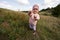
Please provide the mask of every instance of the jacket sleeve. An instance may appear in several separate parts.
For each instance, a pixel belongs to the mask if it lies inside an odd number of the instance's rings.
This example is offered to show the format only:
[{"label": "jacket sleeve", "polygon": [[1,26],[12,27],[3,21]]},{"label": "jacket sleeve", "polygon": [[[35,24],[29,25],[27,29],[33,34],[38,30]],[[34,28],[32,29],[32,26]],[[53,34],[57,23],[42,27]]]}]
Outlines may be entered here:
[{"label": "jacket sleeve", "polygon": [[37,15],[36,19],[39,20],[40,19],[40,15]]}]

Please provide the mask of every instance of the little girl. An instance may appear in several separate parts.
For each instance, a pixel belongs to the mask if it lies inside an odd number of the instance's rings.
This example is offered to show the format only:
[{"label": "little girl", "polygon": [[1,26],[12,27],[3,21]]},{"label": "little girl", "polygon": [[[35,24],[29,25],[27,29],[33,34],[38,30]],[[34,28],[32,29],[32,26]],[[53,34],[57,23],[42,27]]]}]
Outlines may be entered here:
[{"label": "little girl", "polygon": [[36,33],[36,26],[37,22],[40,18],[39,13],[38,15],[39,10],[39,6],[38,5],[34,5],[32,9],[33,10],[28,13],[29,17],[29,27],[34,30],[33,34],[35,35]]}]

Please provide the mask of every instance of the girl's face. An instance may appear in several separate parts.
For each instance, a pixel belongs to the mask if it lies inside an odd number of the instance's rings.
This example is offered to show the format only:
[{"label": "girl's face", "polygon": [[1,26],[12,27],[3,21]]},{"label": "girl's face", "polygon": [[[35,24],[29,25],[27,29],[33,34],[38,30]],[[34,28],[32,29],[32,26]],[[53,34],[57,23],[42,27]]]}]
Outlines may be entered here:
[{"label": "girl's face", "polygon": [[39,11],[39,9],[37,8],[33,8],[33,13],[38,13]]}]

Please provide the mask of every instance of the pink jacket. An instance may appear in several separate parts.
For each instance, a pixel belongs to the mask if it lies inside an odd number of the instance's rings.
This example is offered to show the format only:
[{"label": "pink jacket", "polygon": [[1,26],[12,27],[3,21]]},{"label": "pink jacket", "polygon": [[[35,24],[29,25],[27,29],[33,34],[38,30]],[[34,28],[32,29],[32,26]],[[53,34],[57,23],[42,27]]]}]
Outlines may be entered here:
[{"label": "pink jacket", "polygon": [[[38,13],[34,14],[34,13],[29,14],[31,15],[29,19],[29,23],[32,24],[36,25],[38,20],[40,19],[40,17]],[[34,19],[35,16],[37,20]]]}]

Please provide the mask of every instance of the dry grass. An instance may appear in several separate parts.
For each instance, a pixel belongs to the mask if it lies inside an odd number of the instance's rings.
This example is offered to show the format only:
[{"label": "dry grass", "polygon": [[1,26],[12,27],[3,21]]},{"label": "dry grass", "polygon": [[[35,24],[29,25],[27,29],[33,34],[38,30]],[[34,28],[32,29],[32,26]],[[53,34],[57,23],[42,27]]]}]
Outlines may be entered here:
[{"label": "dry grass", "polygon": [[35,37],[33,34],[33,30],[31,30],[29,29],[28,18],[29,18],[28,15],[22,12],[9,12],[5,13],[0,13],[1,17],[0,15],[0,34],[5,34],[5,32],[8,36],[9,40],[60,40],[60,19],[52,16],[47,16],[41,15],[40,14],[41,18],[38,22],[37,27],[37,35]]}]

